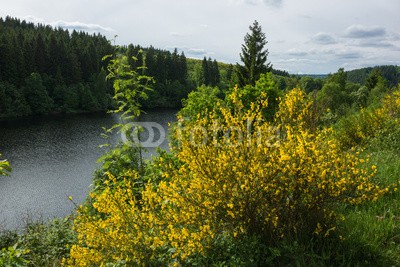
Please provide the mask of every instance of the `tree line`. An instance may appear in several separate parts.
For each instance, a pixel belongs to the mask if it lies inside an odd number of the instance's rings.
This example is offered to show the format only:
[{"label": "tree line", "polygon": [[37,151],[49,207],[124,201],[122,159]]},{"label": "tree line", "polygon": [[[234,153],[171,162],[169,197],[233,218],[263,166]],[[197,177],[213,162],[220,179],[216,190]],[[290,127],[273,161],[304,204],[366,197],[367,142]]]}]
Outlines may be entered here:
[{"label": "tree line", "polygon": [[188,73],[195,71],[188,67],[188,60],[183,52],[179,53],[177,49],[171,51],[131,44],[126,46],[113,46],[105,36],[74,31],[70,32],[61,28],[54,28],[48,25],[36,24],[10,17],[0,18],[0,118],[8,118],[55,113],[71,113],[90,112],[107,110],[114,105],[112,98],[114,92],[112,86],[106,80],[106,68],[108,61],[101,60],[105,55],[126,54],[132,69],[141,68],[141,73],[154,78],[154,82],[148,100],[142,100],[142,108],[154,108],[158,107],[171,108],[178,108],[182,105],[181,100],[187,97],[188,93],[197,87],[197,83],[215,86],[220,82],[220,74],[217,61],[210,58],[203,63],[198,82]]},{"label": "tree line", "polygon": [[108,62],[102,62],[102,57],[106,54],[113,53],[114,48],[105,37],[99,34],[88,35],[88,33],[75,31],[71,33],[66,30],[39,24],[37,25],[9,17],[4,19],[0,18],[0,117],[13,117],[54,113],[67,113],[106,110],[111,104],[112,87],[105,82],[105,74],[102,70]]},{"label": "tree line", "polygon": [[[206,57],[198,60],[186,58],[185,54],[177,50],[171,51],[131,44],[127,46],[114,46],[102,35],[67,30],[39,24],[38,25],[10,17],[0,18],[0,118],[9,118],[23,116],[54,113],[72,113],[108,110],[114,105],[112,98],[114,91],[107,79],[106,67],[109,60],[101,60],[106,54],[126,54],[132,69],[141,68],[140,73],[153,78],[154,83],[149,86],[153,89],[148,94],[147,100],[141,100],[143,109],[163,107],[168,108],[181,108],[183,99],[196,88],[203,86],[219,87],[221,97],[236,84],[242,87],[255,84],[262,74],[269,72],[273,73],[271,77],[277,89],[284,91],[300,86],[308,94],[317,92],[326,109],[342,114],[354,106],[363,106],[376,100],[384,93],[382,88],[392,87],[400,83],[400,72],[397,66],[380,66],[373,68],[366,68],[317,77],[290,75],[285,71],[272,68],[272,64],[267,61],[268,53],[266,37],[257,21],[249,27],[250,31],[245,37],[240,56],[241,64],[225,64]],[[338,100],[342,94],[348,95],[346,101]]]}]

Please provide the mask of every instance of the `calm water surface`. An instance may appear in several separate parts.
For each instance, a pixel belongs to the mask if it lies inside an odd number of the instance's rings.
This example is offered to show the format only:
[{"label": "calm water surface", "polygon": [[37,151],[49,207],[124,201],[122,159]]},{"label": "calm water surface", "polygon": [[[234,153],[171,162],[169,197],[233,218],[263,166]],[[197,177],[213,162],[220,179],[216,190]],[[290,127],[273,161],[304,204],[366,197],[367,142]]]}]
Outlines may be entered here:
[{"label": "calm water surface", "polygon": [[[0,177],[0,224],[8,228],[13,228],[23,225],[23,220],[28,215],[34,218],[49,218],[65,216],[74,210],[74,206],[67,198],[71,195],[76,203],[81,203],[86,197],[90,187],[93,172],[98,166],[97,160],[106,150],[98,147],[108,141],[100,136],[103,127],[110,127],[119,121],[118,115],[92,114],[61,117],[45,117],[24,119],[11,122],[0,122],[0,153],[9,160],[13,168],[11,175],[7,177]],[[141,116],[140,121],[159,122],[167,132],[168,123],[175,120],[176,110],[160,110],[158,111],[149,111]],[[108,142],[115,143],[121,138],[115,133]],[[151,148],[144,156],[148,158],[155,153],[155,148]],[[168,143],[166,139],[161,145],[163,149],[168,149]],[[155,130],[155,139],[159,138],[159,132]]]}]

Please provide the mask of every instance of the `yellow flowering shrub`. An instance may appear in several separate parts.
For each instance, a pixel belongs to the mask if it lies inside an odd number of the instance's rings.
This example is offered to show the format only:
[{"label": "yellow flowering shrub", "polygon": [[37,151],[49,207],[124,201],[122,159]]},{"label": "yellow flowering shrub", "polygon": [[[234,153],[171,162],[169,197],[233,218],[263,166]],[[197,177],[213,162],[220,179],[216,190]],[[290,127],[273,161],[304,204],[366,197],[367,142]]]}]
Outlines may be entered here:
[{"label": "yellow flowering shrub", "polygon": [[360,144],[364,145],[367,141],[380,135],[384,135],[386,131],[400,126],[400,91],[398,89],[392,93],[385,96],[383,100],[382,107],[371,109],[363,109],[358,113],[344,118],[339,124],[339,129],[337,132],[337,138],[343,147],[352,147]]},{"label": "yellow flowering shrub", "polygon": [[[262,111],[267,105],[266,96],[262,94],[257,103],[253,103],[248,111],[241,110],[242,103],[236,87],[229,97],[234,106],[233,108],[218,106],[216,111],[187,124],[179,133],[180,145],[174,152],[180,164],[174,164],[159,159],[158,163],[164,166],[161,179],[158,183],[148,182],[142,192],[140,201],[132,192],[138,173],[132,172],[131,179],[92,195],[93,208],[97,210],[95,216],[82,207],[75,223],[75,228],[79,235],[79,242],[71,248],[71,258],[64,262],[70,266],[104,266],[108,263],[118,263],[130,265],[172,265],[189,264],[194,257],[207,254],[219,236],[235,237],[258,235],[268,242],[277,241],[286,235],[297,234],[316,234],[328,236],[335,227],[335,207],[341,203],[356,204],[380,198],[389,189],[380,187],[374,179],[376,167],[368,168],[355,151],[342,152],[337,141],[332,138],[332,129],[311,132],[305,122],[310,112],[310,102],[301,90],[295,89],[287,94],[281,102],[276,117],[276,124],[263,119]],[[109,183],[117,182],[116,178],[110,176]]]},{"label": "yellow flowering shrub", "polygon": [[388,115],[392,117],[393,118],[397,119],[397,123],[400,116],[400,83],[397,87],[397,90],[393,92],[393,93],[386,96],[383,101],[383,110],[388,113]]}]

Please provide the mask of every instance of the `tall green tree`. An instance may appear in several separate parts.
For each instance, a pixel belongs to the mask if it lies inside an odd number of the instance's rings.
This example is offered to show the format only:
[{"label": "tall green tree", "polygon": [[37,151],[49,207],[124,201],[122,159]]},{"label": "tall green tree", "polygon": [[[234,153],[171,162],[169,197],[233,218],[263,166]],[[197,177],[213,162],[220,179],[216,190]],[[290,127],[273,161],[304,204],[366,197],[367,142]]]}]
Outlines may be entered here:
[{"label": "tall green tree", "polygon": [[202,76],[201,83],[205,85],[209,85],[210,83],[210,79],[208,62],[206,58],[207,57],[204,57],[202,63]]},{"label": "tall green tree", "polygon": [[365,86],[370,90],[372,90],[378,83],[381,78],[382,80],[382,76],[379,70],[377,69],[373,69],[371,73],[368,76],[365,82]]},{"label": "tall green tree", "polygon": [[211,67],[212,72],[212,76],[211,85],[213,86],[217,86],[220,82],[220,73],[218,63],[214,58],[214,61],[212,63],[212,69]]},{"label": "tall green tree", "polygon": [[35,71],[41,74],[46,73],[46,65],[48,61],[46,44],[42,34],[39,32],[36,37],[36,44],[34,54]]},{"label": "tall green tree", "polygon": [[236,69],[239,79],[239,83],[241,86],[248,85],[255,85],[256,81],[259,79],[261,74],[271,71],[272,67],[270,62],[266,63],[269,52],[265,47],[267,43],[265,33],[262,32],[261,25],[256,21],[249,27],[250,31],[244,38],[244,42],[245,42],[242,46],[242,53],[240,54],[240,58],[243,64],[243,65],[238,64]]}]

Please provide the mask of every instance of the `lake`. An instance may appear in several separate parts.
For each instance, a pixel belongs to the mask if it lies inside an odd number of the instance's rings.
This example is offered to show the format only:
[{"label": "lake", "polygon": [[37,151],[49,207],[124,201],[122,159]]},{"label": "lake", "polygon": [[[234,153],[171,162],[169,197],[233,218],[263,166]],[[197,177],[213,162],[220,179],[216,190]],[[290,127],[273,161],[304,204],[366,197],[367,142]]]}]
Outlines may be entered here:
[{"label": "lake", "polygon": [[[0,224],[6,228],[15,228],[23,225],[26,218],[37,219],[45,219],[66,216],[74,210],[74,205],[68,200],[68,196],[72,196],[74,201],[79,204],[84,200],[89,192],[94,170],[99,167],[97,160],[107,149],[98,147],[106,142],[114,144],[124,139],[120,134],[114,133],[108,140],[101,137],[102,127],[109,128],[120,120],[116,114],[83,114],[85,115],[61,116],[51,116],[21,119],[9,122],[0,122],[0,152],[12,165],[13,170],[10,176],[0,177]],[[140,140],[155,139],[150,143],[168,150],[168,142],[166,138],[161,140],[163,130],[167,132],[169,122],[174,121],[177,110],[156,110],[147,112],[140,117],[139,121],[144,122],[144,126],[159,126],[150,131],[145,131],[145,137]],[[145,159],[155,154],[156,147],[152,147],[144,154]]]}]

